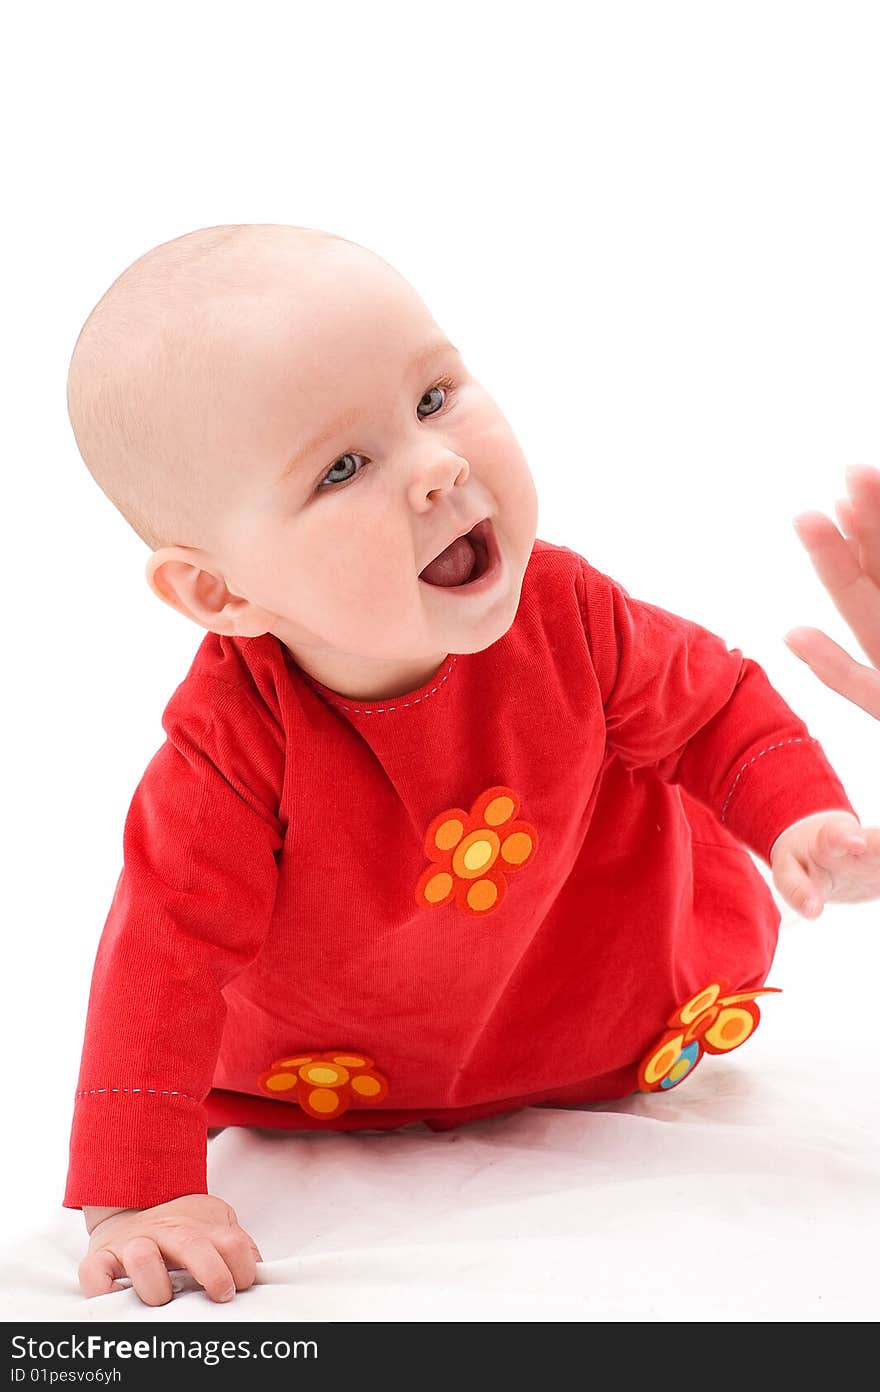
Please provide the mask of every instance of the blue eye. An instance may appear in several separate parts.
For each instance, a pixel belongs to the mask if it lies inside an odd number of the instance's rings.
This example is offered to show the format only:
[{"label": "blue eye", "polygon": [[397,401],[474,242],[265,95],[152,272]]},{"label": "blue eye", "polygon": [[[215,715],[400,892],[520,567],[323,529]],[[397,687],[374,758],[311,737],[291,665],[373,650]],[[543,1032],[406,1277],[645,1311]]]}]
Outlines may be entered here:
[{"label": "blue eye", "polygon": [[[430,415],[435,414],[442,406],[444,398],[442,394],[442,390],[439,386],[435,386],[422,396],[417,411],[422,419],[421,412],[426,405],[432,408],[426,412]],[[437,404],[435,400],[439,395],[441,399]]]},{"label": "blue eye", "polygon": [[[364,456],[354,452],[347,452],[336,460],[318,486],[319,491],[326,489],[327,485],[346,484],[363,470],[353,466],[353,461],[360,460],[365,464],[369,462]],[[455,387],[454,381],[447,376],[440,379],[420,398],[417,409],[417,413],[420,419],[428,418],[438,413],[445,403],[449,394]],[[425,415],[421,414],[423,407],[428,407]]]},{"label": "blue eye", "polygon": [[[325,483],[345,483],[361,470],[352,468],[349,472],[344,472],[347,466],[347,461],[363,460],[364,456],[349,451],[335,462],[318,487],[324,487]],[[339,469],[343,470],[343,476],[334,478],[334,474]]]},{"label": "blue eye", "polygon": [[[417,409],[420,419],[425,419],[421,414],[422,407],[433,404],[433,408],[426,412],[428,416],[434,415],[445,403],[448,394],[455,385],[450,377],[443,377],[436,382],[421,398]],[[441,398],[439,403],[435,400],[439,395]]]}]

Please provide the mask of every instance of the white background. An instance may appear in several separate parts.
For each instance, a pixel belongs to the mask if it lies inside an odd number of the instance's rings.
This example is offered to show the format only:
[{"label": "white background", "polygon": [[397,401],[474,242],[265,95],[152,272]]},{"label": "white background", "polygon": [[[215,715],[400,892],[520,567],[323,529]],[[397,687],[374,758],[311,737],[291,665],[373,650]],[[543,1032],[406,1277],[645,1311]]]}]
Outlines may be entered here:
[{"label": "white background", "polygon": [[[204,633],[157,601],[143,578],[148,551],[96,486],[78,455],[64,404],[67,363],[82,322],[114,278],[149,247],[196,228],[228,222],[286,222],[324,227],[370,246],[409,277],[510,420],[529,458],[541,497],[538,536],[576,548],[635,595],[700,621],[758,660],[828,751],[865,822],[880,823],[880,732],[868,716],[826,690],[781,644],[788,628],[807,622],[849,641],[790,526],[797,511],[832,508],[848,463],[879,463],[877,389],[880,360],[880,87],[880,17],[873,3],[479,3],[221,3],[81,4],[26,6],[6,20],[7,63],[0,98],[4,135],[4,571],[3,657],[5,954],[2,1239],[23,1235],[62,1202],[69,1125],[93,958],[121,865],[122,825],[135,784],[164,737],[159,717]],[[846,958],[846,909],[802,931],[796,950]],[[880,959],[865,960],[867,937],[849,966],[868,990]]]}]

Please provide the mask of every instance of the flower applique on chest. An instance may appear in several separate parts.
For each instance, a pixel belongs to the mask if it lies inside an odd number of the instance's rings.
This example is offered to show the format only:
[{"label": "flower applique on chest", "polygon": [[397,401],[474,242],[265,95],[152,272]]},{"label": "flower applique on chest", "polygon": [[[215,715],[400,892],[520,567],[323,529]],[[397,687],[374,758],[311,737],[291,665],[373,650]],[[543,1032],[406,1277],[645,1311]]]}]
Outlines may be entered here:
[{"label": "flower applique on chest", "polygon": [[425,834],[424,851],[429,863],[422,871],[415,889],[416,902],[421,906],[434,907],[452,901],[465,913],[480,916],[496,909],[506,896],[509,877],[525,869],[533,859],[538,847],[538,835],[532,823],[519,818],[521,802],[515,791],[505,785],[495,785],[479,793],[468,811],[457,806],[446,808],[432,819]]}]

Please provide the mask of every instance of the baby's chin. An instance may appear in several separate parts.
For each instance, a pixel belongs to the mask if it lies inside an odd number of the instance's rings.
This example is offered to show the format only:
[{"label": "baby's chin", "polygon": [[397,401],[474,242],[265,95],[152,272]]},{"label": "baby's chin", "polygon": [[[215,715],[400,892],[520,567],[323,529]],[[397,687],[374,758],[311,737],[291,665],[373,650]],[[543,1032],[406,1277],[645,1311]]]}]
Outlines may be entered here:
[{"label": "baby's chin", "polygon": [[485,651],[505,635],[512,625],[516,614],[518,597],[517,602],[511,601],[503,606],[481,615],[462,615],[457,621],[451,620],[431,625],[431,632],[436,635],[438,649],[457,654],[473,654]]},{"label": "baby's chin", "polygon": [[509,623],[500,627],[491,637],[464,641],[460,640],[455,647],[450,646],[449,651],[461,655],[474,655],[488,650],[504,636],[511,626]]}]

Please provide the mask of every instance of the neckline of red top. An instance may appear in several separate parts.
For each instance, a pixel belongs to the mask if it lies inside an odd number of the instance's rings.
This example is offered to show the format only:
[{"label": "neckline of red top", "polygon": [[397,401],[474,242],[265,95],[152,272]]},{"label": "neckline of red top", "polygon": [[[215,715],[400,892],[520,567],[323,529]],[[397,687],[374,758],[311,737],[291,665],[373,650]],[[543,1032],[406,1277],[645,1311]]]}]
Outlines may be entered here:
[{"label": "neckline of red top", "polygon": [[376,700],[355,700],[335,691],[307,673],[292,659],[297,672],[304,682],[335,707],[352,714],[370,715],[375,714],[388,714],[420,706],[443,689],[457,662],[457,655],[449,655],[427,682],[411,691],[399,695]]}]

